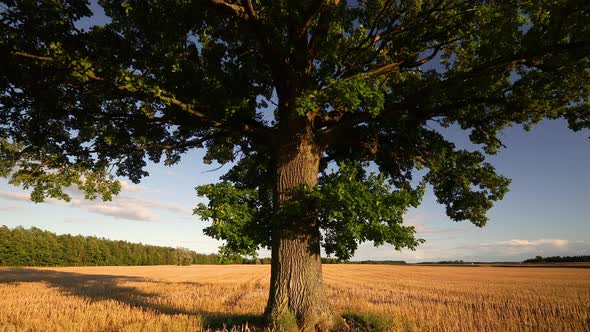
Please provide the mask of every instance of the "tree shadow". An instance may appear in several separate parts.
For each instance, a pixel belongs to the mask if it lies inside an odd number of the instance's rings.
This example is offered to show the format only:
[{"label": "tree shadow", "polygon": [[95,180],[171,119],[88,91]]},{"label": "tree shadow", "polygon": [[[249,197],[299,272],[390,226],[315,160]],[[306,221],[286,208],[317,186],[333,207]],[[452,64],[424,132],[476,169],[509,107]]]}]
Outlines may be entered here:
[{"label": "tree shadow", "polygon": [[[90,301],[99,301],[114,300],[144,310],[160,314],[171,315],[183,314],[193,316],[199,316],[203,319],[204,327],[214,329],[230,329],[234,327],[240,327],[246,324],[254,328],[262,326],[263,320],[261,315],[245,314],[229,314],[225,312],[212,312],[195,308],[190,310],[154,303],[150,299],[157,298],[159,294],[145,292],[135,287],[129,286],[122,286],[121,283],[126,281],[137,282],[165,282],[130,276],[117,275],[88,274],[27,268],[0,269],[0,284],[34,282],[45,282],[51,287],[56,288],[69,295],[81,297]],[[190,283],[198,286],[200,283]]]}]

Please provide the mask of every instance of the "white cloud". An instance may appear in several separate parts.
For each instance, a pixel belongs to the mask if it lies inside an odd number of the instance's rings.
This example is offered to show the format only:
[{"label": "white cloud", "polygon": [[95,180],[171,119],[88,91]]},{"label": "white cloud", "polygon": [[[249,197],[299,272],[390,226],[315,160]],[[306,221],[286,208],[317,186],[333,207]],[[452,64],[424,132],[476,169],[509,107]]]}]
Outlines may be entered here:
[{"label": "white cloud", "polygon": [[0,198],[16,201],[30,201],[30,195],[26,193],[10,192],[0,192]]},{"label": "white cloud", "polygon": [[476,260],[482,260],[483,257],[487,260],[510,261],[518,261],[539,255],[542,256],[570,256],[587,254],[590,250],[590,243],[585,241],[571,241],[566,239],[552,238],[542,238],[533,240],[521,239],[515,239],[477,244],[472,244],[460,246],[452,249],[451,252],[456,253],[455,257],[459,255],[469,258],[472,257]]},{"label": "white cloud", "polygon": [[430,226],[423,224],[414,224],[415,229],[417,234],[419,235],[424,234],[434,234],[451,233],[462,232],[467,231],[467,228],[462,228],[440,227],[436,227]]},{"label": "white cloud", "polygon": [[461,224],[461,225],[451,223],[447,223],[448,226],[442,227],[429,225],[420,221],[427,221],[432,219],[433,215],[428,213],[416,212],[418,213],[407,214],[403,216],[404,224],[406,225],[415,227],[416,233],[418,236],[427,235],[431,235],[449,233],[459,233],[469,231],[474,229],[474,227],[469,227],[470,225]]},{"label": "white cloud", "polygon": [[570,241],[564,239],[550,238],[543,238],[535,240],[514,239],[502,241],[498,241],[476,244],[461,246],[455,249],[475,249],[500,252],[512,252],[527,251],[542,248],[548,248],[552,247],[559,248],[567,248],[570,243]]},{"label": "white cloud", "polygon": [[400,251],[396,250],[394,246],[388,244],[377,247],[370,241],[359,245],[359,246],[355,253],[353,260],[402,260],[410,262],[442,260],[446,259],[446,253],[438,249],[434,248],[430,242],[427,242],[417,247],[414,251],[407,249],[403,249]]},{"label": "white cloud", "polygon": [[131,183],[128,182],[124,180],[120,180],[121,187],[121,191],[124,192],[142,192],[146,190],[147,189],[143,186]]},{"label": "white cloud", "polygon": [[116,197],[112,200],[119,202],[130,205],[135,205],[148,207],[165,210],[175,213],[182,214],[187,215],[185,214],[192,215],[192,209],[183,205],[154,200],[150,200],[141,198],[129,197]]},{"label": "white cloud", "polygon": [[374,247],[372,242],[367,242],[359,245],[353,260],[403,260],[409,262],[453,260],[476,261],[518,261],[537,256],[564,256],[587,255],[590,250],[590,241],[575,241],[557,238],[541,238],[539,239],[514,239],[480,243],[476,243],[453,247],[448,247],[448,242],[439,240],[429,241],[418,246],[415,251],[404,249],[400,252],[390,245],[385,245],[378,247]]},{"label": "white cloud", "polygon": [[134,207],[126,206],[116,206],[104,204],[89,206],[87,209],[88,211],[117,218],[136,220],[143,221],[159,221],[160,215],[144,207],[138,206]]},{"label": "white cloud", "polygon": [[569,240],[557,239],[542,239],[530,241],[528,240],[514,239],[507,241],[499,241],[491,244],[494,245],[499,245],[517,247],[532,247],[546,245],[550,245],[560,247],[564,247],[569,244]]},{"label": "white cloud", "polygon": [[[157,210],[163,210],[183,216],[188,216],[192,215],[192,209],[179,204],[133,197],[115,196],[112,201],[104,202],[99,199],[95,200],[87,200],[83,198],[83,194],[77,190],[72,189],[68,191],[72,197],[71,202],[66,202],[54,199],[47,199],[45,203],[53,205],[76,207],[90,212],[113,217],[141,221],[160,221],[160,215]],[[30,194],[21,192],[0,192],[0,198],[15,201],[19,201],[30,202]]]}]

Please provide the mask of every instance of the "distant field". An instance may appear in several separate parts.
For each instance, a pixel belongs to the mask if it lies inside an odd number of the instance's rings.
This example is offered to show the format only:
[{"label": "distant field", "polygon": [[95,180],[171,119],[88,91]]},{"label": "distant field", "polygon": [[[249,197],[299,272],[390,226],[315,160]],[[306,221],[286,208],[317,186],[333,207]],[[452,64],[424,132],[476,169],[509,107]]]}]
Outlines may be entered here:
[{"label": "distant field", "polygon": [[[187,266],[48,268],[0,268],[0,331],[195,331],[209,327],[214,330],[237,323],[249,322],[250,329],[263,312],[267,297],[270,266],[234,265],[230,266]],[[500,267],[350,265],[324,265],[324,276],[330,298],[338,309],[352,319],[372,322],[383,329],[399,331],[590,331],[590,269],[566,268],[536,268]]]}]

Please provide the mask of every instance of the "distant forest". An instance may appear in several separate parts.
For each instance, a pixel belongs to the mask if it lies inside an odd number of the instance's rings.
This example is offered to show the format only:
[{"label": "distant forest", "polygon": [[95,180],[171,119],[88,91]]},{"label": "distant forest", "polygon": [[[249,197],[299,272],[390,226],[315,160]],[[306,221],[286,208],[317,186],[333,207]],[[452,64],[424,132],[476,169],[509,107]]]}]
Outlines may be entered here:
[{"label": "distant forest", "polygon": [[534,258],[525,260],[523,263],[549,263],[570,262],[590,262],[590,256],[557,256],[547,257],[537,256]]},{"label": "distant forest", "polygon": [[122,241],[116,241],[93,237],[65,235],[58,235],[54,233],[36,228],[26,229],[19,227],[11,229],[4,225],[0,229],[0,265],[5,266],[78,266],[133,265],[179,265],[233,263],[244,263],[244,258],[240,261],[224,260],[217,254],[200,254],[184,248],[176,248],[139,244]]}]

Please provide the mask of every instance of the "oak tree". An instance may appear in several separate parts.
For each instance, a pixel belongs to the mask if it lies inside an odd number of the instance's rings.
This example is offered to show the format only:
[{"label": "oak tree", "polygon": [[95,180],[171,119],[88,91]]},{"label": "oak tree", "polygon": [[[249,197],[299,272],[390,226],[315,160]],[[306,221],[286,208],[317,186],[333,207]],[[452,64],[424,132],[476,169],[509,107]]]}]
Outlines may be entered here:
[{"label": "oak tree", "polygon": [[[3,0],[0,16],[0,174],[14,185],[32,189],[31,199],[38,202],[47,197],[69,199],[63,188],[76,185],[90,198],[109,199],[120,190],[116,177],[127,177],[136,183],[149,174],[145,170],[147,160],[173,165],[193,149],[206,148],[205,162],[234,163],[221,182],[196,188],[209,202],[195,208],[196,215],[213,221],[206,234],[225,241],[224,254],[250,254],[261,248],[272,248],[271,288],[265,315],[271,323],[284,324],[292,319],[304,330],[340,328],[344,323],[331,306],[322,285],[320,248],[340,258],[351,258],[359,243],[367,241],[413,249],[423,241],[414,237],[415,229],[402,223],[406,209],[419,205],[424,190],[430,185],[452,221],[468,220],[480,227],[487,223],[486,211],[507,192],[509,180],[495,172],[485,155],[497,153],[503,145],[498,134],[506,126],[521,125],[527,128],[546,118],[566,118],[574,131],[590,127],[590,3],[586,0],[308,0],[286,1],[254,0],[99,0],[110,22],[82,30],[79,21],[92,15],[87,3],[79,0]],[[459,149],[435,130],[435,126],[460,126],[481,149],[474,151]]]}]

